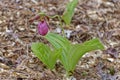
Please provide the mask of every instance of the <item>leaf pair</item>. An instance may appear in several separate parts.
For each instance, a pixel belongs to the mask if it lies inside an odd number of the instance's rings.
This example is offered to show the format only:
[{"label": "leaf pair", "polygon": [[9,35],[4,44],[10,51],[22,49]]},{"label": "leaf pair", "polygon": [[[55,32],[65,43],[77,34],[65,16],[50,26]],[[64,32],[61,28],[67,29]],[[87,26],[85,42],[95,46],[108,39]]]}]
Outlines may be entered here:
[{"label": "leaf pair", "polygon": [[86,42],[82,44],[74,44],[74,45],[70,43],[67,39],[59,35],[51,33],[48,33],[45,37],[55,48],[56,49],[62,48],[62,52],[60,56],[60,60],[64,67],[68,73],[72,71],[74,71],[76,65],[81,57],[87,52],[94,50],[100,49],[104,49],[103,45],[101,43],[99,40],[100,39],[94,39]]},{"label": "leaf pair", "polygon": [[46,45],[42,43],[33,43],[32,46],[32,50],[37,57],[45,64],[48,68],[53,69],[55,65],[57,59],[61,59],[60,60],[64,67],[67,72],[67,73],[75,71],[74,70],[76,65],[81,57],[87,52],[94,50],[100,49],[104,49],[104,48],[100,41],[98,40],[100,39],[93,39],[82,44],[72,44],[65,38],[57,34],[52,33],[48,33],[45,37],[54,47],[55,48],[51,50],[51,48]]},{"label": "leaf pair", "polygon": [[62,50],[61,49],[57,49],[51,50],[50,47],[49,47],[42,43],[33,43],[31,48],[34,53],[46,66],[52,70],[52,68],[53,70],[56,62],[56,61],[60,56]]}]

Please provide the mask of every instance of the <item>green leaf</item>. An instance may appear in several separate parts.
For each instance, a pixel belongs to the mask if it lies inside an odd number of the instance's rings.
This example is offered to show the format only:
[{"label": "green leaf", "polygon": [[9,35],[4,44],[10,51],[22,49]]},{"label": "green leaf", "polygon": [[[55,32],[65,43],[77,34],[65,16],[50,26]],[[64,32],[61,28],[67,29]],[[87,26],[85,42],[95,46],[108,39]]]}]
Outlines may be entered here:
[{"label": "green leaf", "polygon": [[71,44],[70,43],[67,39],[57,34],[52,33],[48,33],[45,37],[56,49],[61,48],[66,52],[67,52],[70,47]]},{"label": "green leaf", "polygon": [[62,18],[67,25],[70,25],[71,20],[74,14],[74,10],[77,5],[78,1],[79,0],[73,0],[67,4],[66,9],[63,15],[62,14]]},{"label": "green leaf", "polygon": [[67,71],[73,71],[74,70],[76,65],[81,57],[87,52],[100,49],[100,50],[104,49],[104,47],[100,41],[98,40],[100,39],[93,39],[89,41],[84,42],[86,43],[80,44],[76,44],[72,46],[69,52],[69,53],[68,57],[69,56],[68,60],[69,66],[69,70]]},{"label": "green leaf", "polygon": [[52,69],[54,68],[56,61],[60,56],[60,52],[61,54],[62,49],[56,49],[52,51],[49,47],[42,43],[33,43],[31,47],[32,50],[37,57],[49,68]]},{"label": "green leaf", "polygon": [[57,34],[52,33],[48,33],[45,37],[56,49],[61,48],[62,48],[62,54],[61,52],[60,57],[62,64],[66,64],[64,65],[63,65],[66,69],[68,65],[67,66],[68,62],[67,59],[68,61],[67,56],[68,50],[70,49],[71,45],[71,44],[66,38],[61,36]]},{"label": "green leaf", "polygon": [[50,65],[51,68],[53,69],[57,60],[58,60],[62,51],[62,49],[57,49],[53,51],[52,52],[49,56],[48,61]]},{"label": "green leaf", "polygon": [[104,49],[104,47],[100,41],[98,40],[100,39],[93,39],[91,40],[86,42],[82,44],[77,44],[73,45],[72,43],[70,50],[69,48],[68,52],[64,54],[64,53],[61,54],[61,58],[60,59],[65,69],[68,73],[71,72],[73,72],[76,66],[76,65],[81,57],[87,52],[99,49],[102,49],[100,50]]}]

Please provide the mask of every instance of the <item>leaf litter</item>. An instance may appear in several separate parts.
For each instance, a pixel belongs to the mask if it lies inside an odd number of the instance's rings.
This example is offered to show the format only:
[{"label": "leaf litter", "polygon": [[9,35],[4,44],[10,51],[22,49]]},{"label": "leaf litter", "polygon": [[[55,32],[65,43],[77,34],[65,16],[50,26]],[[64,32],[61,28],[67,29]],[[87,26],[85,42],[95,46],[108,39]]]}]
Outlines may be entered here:
[{"label": "leaf litter", "polygon": [[[41,37],[36,32],[36,27],[38,22],[29,23],[29,20],[41,11],[42,11],[50,15],[59,14],[61,15],[65,9],[65,6],[68,0],[15,0],[1,0],[0,3],[0,57],[0,80],[63,80],[65,71],[63,69],[61,64],[57,63],[56,66],[56,71],[51,72],[50,70],[46,69],[45,65],[40,62],[33,54],[31,51],[30,47],[32,42],[42,42],[48,44],[48,41]],[[88,53],[80,60],[78,64],[74,73],[74,76],[76,80],[108,80],[106,79],[113,80],[119,80],[120,74],[120,33],[120,1],[118,0],[79,0],[79,3],[75,10],[75,14],[72,19],[72,23],[70,28],[65,28],[67,35],[69,40],[74,43],[81,43],[96,37],[100,38],[102,43],[106,46],[106,51],[96,51]],[[58,22],[55,18],[55,20],[50,20],[50,23],[51,31],[55,32],[60,33],[60,32],[56,30],[59,26],[57,23]]]}]

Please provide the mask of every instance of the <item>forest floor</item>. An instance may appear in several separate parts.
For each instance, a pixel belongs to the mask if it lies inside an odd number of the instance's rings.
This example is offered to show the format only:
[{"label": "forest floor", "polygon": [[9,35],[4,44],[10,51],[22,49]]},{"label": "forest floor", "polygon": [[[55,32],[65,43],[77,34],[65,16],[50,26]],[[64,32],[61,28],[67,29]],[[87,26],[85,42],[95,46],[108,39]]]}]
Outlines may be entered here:
[{"label": "forest floor", "polygon": [[[62,15],[65,9],[66,3],[67,5],[68,0],[0,0],[0,80],[63,80],[65,75],[65,70],[59,66],[63,66],[61,65],[56,65],[56,71],[51,72],[49,69],[46,69],[45,65],[35,56],[31,50],[31,43],[34,42],[42,42],[47,44],[48,42],[37,33],[36,28],[39,21],[35,20],[32,24],[28,21],[40,12],[44,12],[49,15],[52,16],[58,14],[58,15]],[[99,38],[104,45],[105,46],[105,50],[101,51],[98,50],[87,53],[86,55],[82,57],[77,65],[73,75],[76,80],[120,80],[120,26],[120,0],[79,0],[79,2],[75,10],[75,13],[72,19],[72,21],[70,27],[65,28],[65,32],[67,36],[68,39],[73,43],[82,43],[86,41],[96,37]],[[51,31],[51,32],[55,32],[61,34],[61,30],[57,19],[50,19],[49,23]]]}]

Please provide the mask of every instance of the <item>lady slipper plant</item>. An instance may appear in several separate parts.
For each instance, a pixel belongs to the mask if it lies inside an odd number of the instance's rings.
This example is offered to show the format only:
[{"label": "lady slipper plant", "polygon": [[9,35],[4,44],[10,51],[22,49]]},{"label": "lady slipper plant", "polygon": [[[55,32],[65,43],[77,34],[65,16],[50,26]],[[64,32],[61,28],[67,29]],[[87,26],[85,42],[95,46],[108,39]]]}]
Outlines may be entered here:
[{"label": "lady slipper plant", "polygon": [[[48,34],[49,27],[45,19],[41,21],[40,22],[38,25],[38,33],[44,37],[46,39],[53,45],[50,48],[48,45],[41,43],[33,43],[31,47],[31,48],[34,53],[46,66],[52,70],[53,69],[54,69],[56,61],[59,60],[62,64],[65,70],[66,70],[66,73],[69,77],[74,70],[77,64],[80,59],[86,52],[90,52],[91,51],[100,49],[100,50],[104,49],[104,47],[97,37],[96,39],[93,39],[89,41],[87,41],[82,44],[73,44],[66,38],[54,33],[50,33],[50,31]],[[66,24],[70,24],[71,19],[72,19],[71,16],[73,15],[73,11],[78,1],[79,0],[74,0],[68,4],[66,12],[63,14],[62,18],[65,22]],[[39,19],[37,18],[41,16],[38,16],[31,20],[32,22],[35,19]],[[44,16],[46,16],[45,14]],[[70,18],[68,18],[69,16]]]}]

